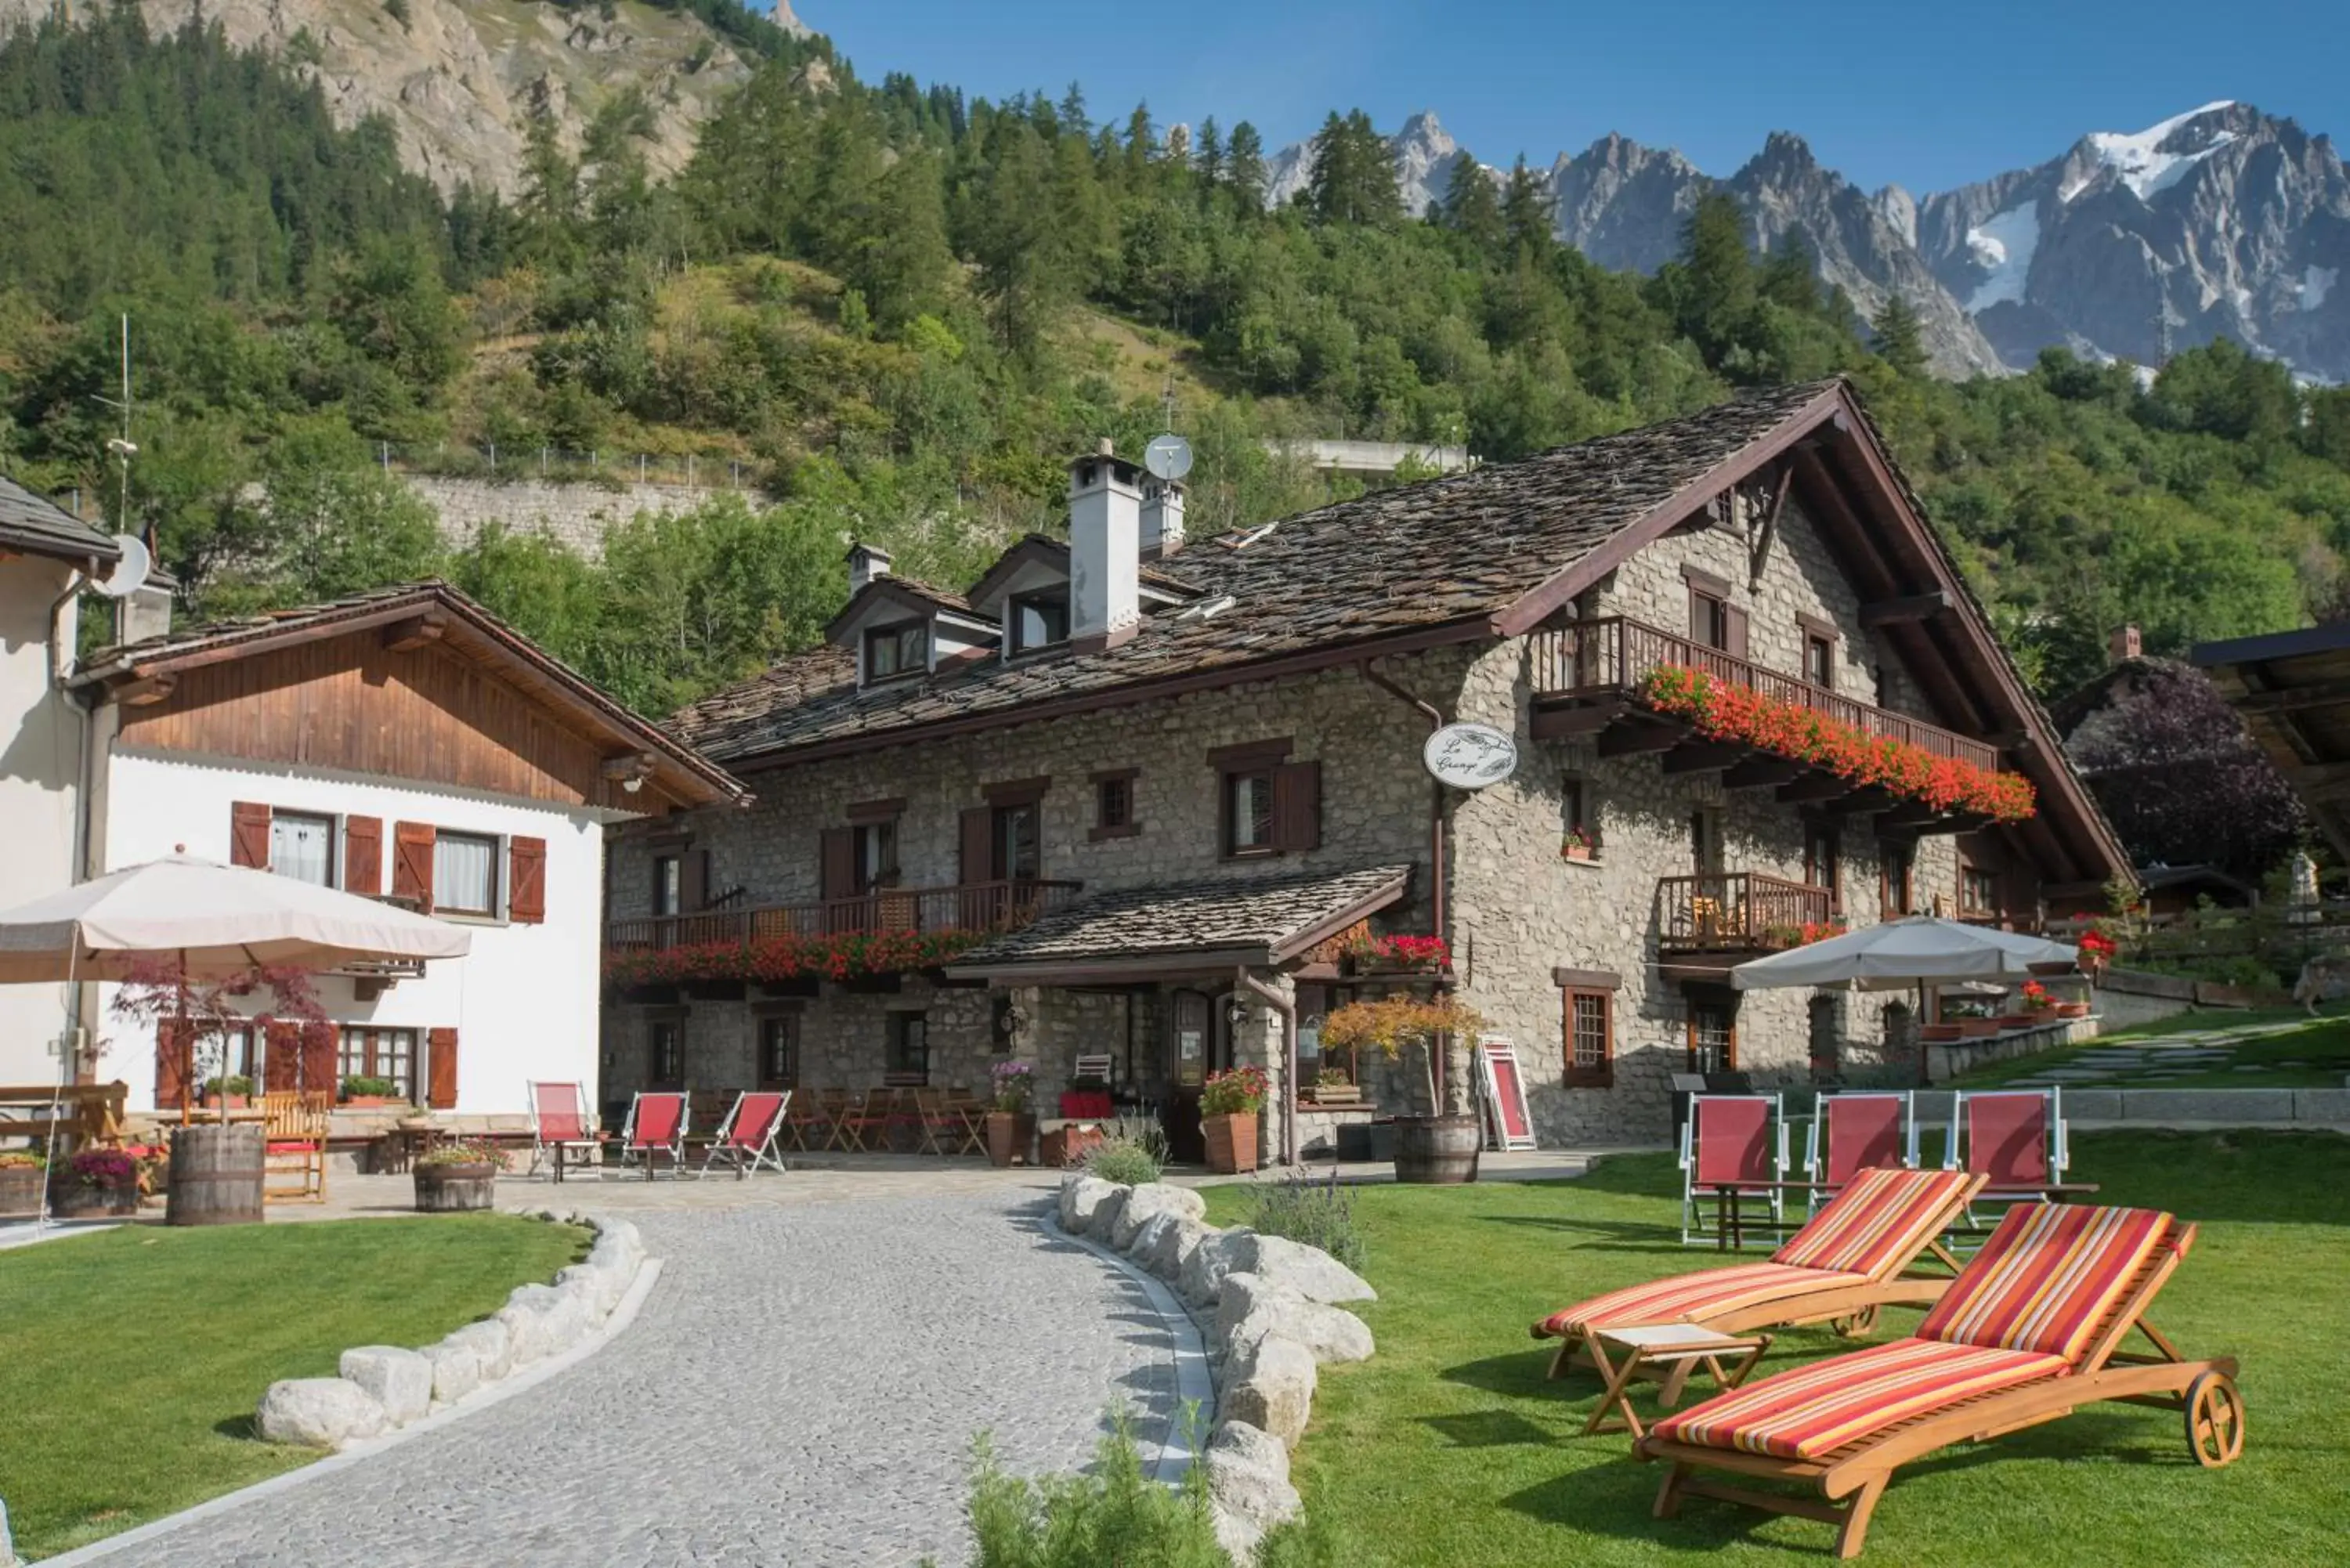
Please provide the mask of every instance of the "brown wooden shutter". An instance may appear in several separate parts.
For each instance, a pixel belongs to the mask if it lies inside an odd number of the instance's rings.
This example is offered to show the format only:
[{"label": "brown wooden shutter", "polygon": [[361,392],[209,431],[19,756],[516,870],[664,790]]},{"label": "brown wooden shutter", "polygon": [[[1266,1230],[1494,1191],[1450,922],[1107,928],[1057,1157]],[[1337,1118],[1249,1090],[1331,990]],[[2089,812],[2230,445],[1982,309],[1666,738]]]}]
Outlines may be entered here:
[{"label": "brown wooden shutter", "polygon": [[414,900],[420,909],[428,913],[432,908],[434,854],[437,835],[433,826],[402,822],[395,825],[393,865],[393,894],[399,898]]},{"label": "brown wooden shutter", "polygon": [[959,816],[960,883],[966,886],[992,881],[995,878],[993,861],[993,814],[991,806],[978,806],[963,809]]},{"label": "brown wooden shutter", "polygon": [[302,1027],[297,1022],[273,1021],[266,1025],[265,1039],[263,1088],[269,1092],[289,1092],[300,1088],[300,1048]]},{"label": "brown wooden shutter", "polygon": [[382,821],[375,817],[350,816],[345,821],[344,868],[344,890],[369,898],[380,895],[382,890]]},{"label": "brown wooden shutter", "polygon": [[194,1029],[192,1022],[184,1018],[165,1018],[158,1021],[155,1075],[155,1106],[158,1111],[185,1107],[191,1085]]},{"label": "brown wooden shutter", "polygon": [[1307,851],[1320,846],[1320,765],[1317,760],[1277,764],[1273,775],[1273,846],[1283,851]]},{"label": "brown wooden shutter", "polygon": [[338,1087],[338,1031],[335,1025],[326,1021],[311,1021],[301,1025],[298,1049],[300,1064],[298,1087],[304,1091],[334,1093]]},{"label": "brown wooden shutter", "polygon": [[824,828],[820,834],[820,898],[827,901],[851,898],[855,890],[855,846],[853,830],[847,827]]},{"label": "brown wooden shutter", "polygon": [[428,1031],[428,1106],[434,1109],[452,1109],[457,1106],[458,1033],[454,1028],[435,1028]]},{"label": "brown wooden shutter", "polygon": [[272,809],[268,805],[237,802],[232,805],[231,864],[237,866],[266,869],[270,864]]},{"label": "brown wooden shutter", "polygon": [[1749,639],[1749,617],[1746,610],[1725,604],[1723,611],[1725,621],[1725,651],[1732,657],[1742,659],[1747,657]]},{"label": "brown wooden shutter", "polygon": [[509,919],[517,923],[541,923],[546,918],[546,845],[543,838],[518,836],[510,839]]},{"label": "brown wooden shutter", "polygon": [[710,851],[704,847],[685,851],[681,859],[680,881],[681,913],[693,913],[707,909],[710,902]]}]

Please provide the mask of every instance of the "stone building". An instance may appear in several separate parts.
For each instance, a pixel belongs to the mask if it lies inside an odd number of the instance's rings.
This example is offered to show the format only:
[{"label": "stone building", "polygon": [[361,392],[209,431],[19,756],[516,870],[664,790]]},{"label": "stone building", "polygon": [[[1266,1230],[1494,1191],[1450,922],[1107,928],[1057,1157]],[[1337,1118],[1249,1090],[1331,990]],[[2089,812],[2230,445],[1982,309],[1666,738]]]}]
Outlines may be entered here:
[{"label": "stone building", "polygon": [[[620,830],[611,846],[607,1093],[653,1084],[857,1089],[890,1083],[984,1087],[997,1062],[1028,1061],[1050,1101],[1084,1052],[1109,1054],[1118,1087],[1160,1108],[1181,1147],[1205,1073],[1238,1062],[1286,1073],[1294,1027],[1300,1084],[1313,1084],[1326,1012],[1381,983],[1342,954],[1343,940],[1433,934],[1450,942],[1449,982],[1517,1048],[1543,1141],[1658,1137],[1668,1124],[1667,1075],[1695,1066],[1791,1082],[1880,1049],[1881,997],[1731,991],[1731,965],[1845,924],[1929,910],[2025,928],[2100,894],[2128,865],[1847,386],[1835,381],[1758,392],[1685,419],[1366,497],[1222,537],[1184,542],[1181,493],[1104,452],[1072,463],[1069,540],[1026,539],[964,593],[897,578],[879,550],[851,551],[848,601],[822,646],[679,714],[675,732],[748,783],[757,804]],[[1473,792],[1438,785],[1421,760],[1434,728],[1486,724],[1515,742],[1508,774]],[[1426,1099],[1420,1074],[1350,1064],[1390,1109]],[[1700,723],[1657,682],[1695,671],[1724,702]],[[1842,752],[1785,738],[1805,715],[1824,716]],[[1276,1148],[1295,1098],[1283,1085],[1266,1134]],[[1296,1118],[1307,1144],[1329,1129],[1319,1113]]]}]

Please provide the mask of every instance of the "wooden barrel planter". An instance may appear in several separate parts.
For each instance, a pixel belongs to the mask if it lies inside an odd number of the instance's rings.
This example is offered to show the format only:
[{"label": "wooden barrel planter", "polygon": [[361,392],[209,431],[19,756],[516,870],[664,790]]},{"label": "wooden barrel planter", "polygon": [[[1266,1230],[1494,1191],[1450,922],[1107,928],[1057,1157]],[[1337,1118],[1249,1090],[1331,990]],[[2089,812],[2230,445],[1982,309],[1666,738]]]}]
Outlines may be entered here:
[{"label": "wooden barrel planter", "polygon": [[40,1210],[44,1188],[47,1179],[46,1168],[37,1166],[0,1168],[0,1218],[35,1217]]},{"label": "wooden barrel planter", "polygon": [[1422,1117],[1398,1117],[1395,1121],[1395,1172],[1399,1183],[1461,1184],[1476,1180],[1482,1136],[1479,1116],[1468,1115]]},{"label": "wooden barrel planter", "polygon": [[264,1127],[258,1123],[191,1125],[172,1132],[166,1207],[166,1224],[182,1226],[260,1222],[264,1217]]},{"label": "wooden barrel planter", "polygon": [[494,1207],[497,1168],[488,1161],[471,1163],[418,1164],[413,1172],[416,1210],[421,1212],[440,1212],[485,1210]]}]

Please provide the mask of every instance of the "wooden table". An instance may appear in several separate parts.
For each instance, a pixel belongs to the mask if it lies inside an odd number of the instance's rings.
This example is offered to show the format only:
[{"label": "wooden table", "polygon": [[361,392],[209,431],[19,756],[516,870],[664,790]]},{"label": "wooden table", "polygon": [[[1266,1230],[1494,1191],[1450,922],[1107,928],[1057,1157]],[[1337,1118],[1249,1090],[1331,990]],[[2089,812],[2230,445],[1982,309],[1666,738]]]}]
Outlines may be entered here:
[{"label": "wooden table", "polygon": [[[1727,1335],[1692,1324],[1610,1327],[1594,1331],[1587,1341],[1591,1355],[1607,1380],[1605,1393],[1584,1429],[1585,1436],[1622,1429],[1638,1440],[1646,1431],[1631,1403],[1627,1387],[1639,1375],[1658,1376],[1653,1368],[1669,1365],[1670,1368],[1660,1379],[1659,1405],[1669,1408],[1677,1401],[1687,1377],[1700,1363],[1714,1379],[1719,1391],[1739,1387],[1772,1343],[1771,1334]],[[1722,1357],[1735,1355],[1743,1357],[1725,1367]],[[1611,1348],[1619,1354],[1612,1360],[1608,1353]]]}]

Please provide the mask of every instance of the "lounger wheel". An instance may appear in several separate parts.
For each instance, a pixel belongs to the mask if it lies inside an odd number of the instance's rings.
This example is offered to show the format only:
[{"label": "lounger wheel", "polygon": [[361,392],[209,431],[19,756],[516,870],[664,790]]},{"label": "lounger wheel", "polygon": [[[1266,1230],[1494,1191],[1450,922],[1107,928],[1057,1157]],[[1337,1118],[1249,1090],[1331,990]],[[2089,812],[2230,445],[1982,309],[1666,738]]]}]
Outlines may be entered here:
[{"label": "lounger wheel", "polygon": [[1829,1325],[1835,1334],[1846,1338],[1865,1338],[1875,1330],[1878,1315],[1878,1306],[1871,1304],[1846,1316],[1832,1319]]},{"label": "lounger wheel", "polygon": [[2221,1468],[2240,1457],[2245,1441],[2245,1417],[2240,1392],[2230,1377],[2217,1372],[2204,1372],[2189,1384],[2185,1401],[2186,1429],[2190,1449],[2198,1464],[2205,1468]]}]

